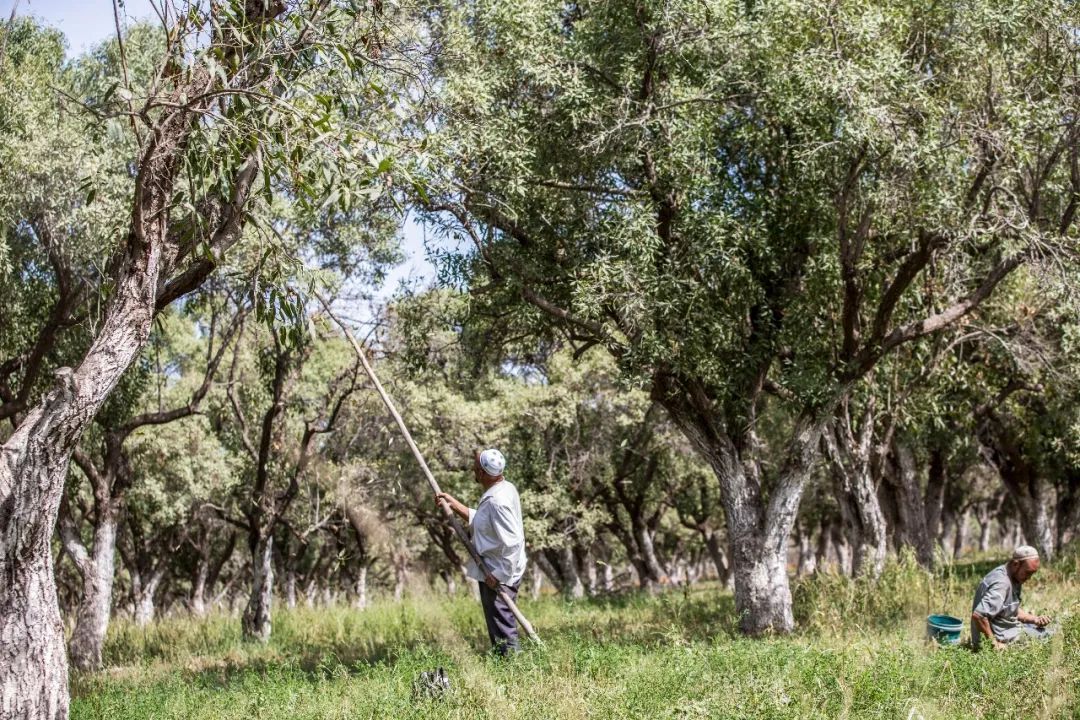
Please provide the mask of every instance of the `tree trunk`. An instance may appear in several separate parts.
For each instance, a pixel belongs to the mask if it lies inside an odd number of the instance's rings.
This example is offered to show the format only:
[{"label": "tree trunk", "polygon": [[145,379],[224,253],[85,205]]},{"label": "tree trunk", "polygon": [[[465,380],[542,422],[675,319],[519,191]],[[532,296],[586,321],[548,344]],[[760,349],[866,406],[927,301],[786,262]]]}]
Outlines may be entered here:
[{"label": "tree trunk", "polygon": [[395,580],[394,593],[394,602],[400,602],[403,600],[406,587],[408,570],[406,557],[402,551],[394,554],[393,558],[394,562],[394,576]]},{"label": "tree trunk", "polygon": [[1080,528],[1080,468],[1068,467],[1057,489],[1057,496],[1055,504],[1055,552],[1059,556],[1063,553]]},{"label": "tree trunk", "polygon": [[978,433],[987,457],[997,470],[1017,509],[1026,542],[1036,548],[1045,562],[1053,560],[1054,546],[1046,499],[1046,484],[1040,475],[1040,469],[1020,439],[1008,424],[1006,419],[995,414],[988,414],[980,425]]},{"label": "tree trunk", "polygon": [[758,635],[772,631],[790,631],[794,626],[786,564],[786,553],[778,553],[750,539],[742,539],[732,546],[735,601],[737,612],[741,608],[748,609],[741,622],[741,630],[750,635]]},{"label": "tree trunk", "polygon": [[531,599],[536,600],[540,597],[543,581],[543,574],[538,565],[534,563],[531,568],[531,574],[530,595]]},{"label": "tree trunk", "polygon": [[942,529],[942,516],[948,480],[948,471],[945,452],[940,447],[932,447],[930,453],[930,461],[928,471],[924,508],[926,534],[931,546],[936,544]]},{"label": "tree trunk", "polygon": [[538,551],[532,555],[531,561],[546,574],[560,593],[567,598],[579,598],[584,596],[584,587],[581,582],[570,550],[565,548],[555,549],[548,548]]},{"label": "tree trunk", "polygon": [[295,567],[291,563],[286,566],[284,585],[284,594],[285,604],[287,609],[295,609],[297,602],[297,580]]},{"label": "tree trunk", "polygon": [[798,557],[796,573],[796,577],[803,577],[814,573],[816,569],[816,563],[810,534],[805,531],[803,523],[798,522],[795,527],[795,531],[798,553]]},{"label": "tree trunk", "polygon": [[717,579],[721,586],[726,586],[728,582],[730,574],[730,570],[718,532],[709,530],[704,532],[705,545],[717,573]]},{"label": "tree trunk", "polygon": [[4,444],[0,466],[0,576],[5,580],[0,596],[0,709],[10,717],[66,718],[68,710],[67,662],[52,565],[51,542],[72,451],[91,420],[148,338],[153,312],[162,239],[152,237],[128,251],[99,334],[77,370],[59,369],[57,385],[37,407],[30,411]]},{"label": "tree trunk", "polygon": [[1049,562],[1055,557],[1054,552],[1053,534],[1046,506],[1040,499],[1033,499],[1021,505],[1020,517],[1025,542],[1036,547],[1044,561]]},{"label": "tree trunk", "polygon": [[953,546],[953,559],[959,559],[963,551],[966,540],[968,517],[968,511],[964,510],[956,519],[955,532]]},{"label": "tree trunk", "polygon": [[980,521],[980,531],[978,545],[978,550],[983,553],[987,552],[990,546],[991,524],[990,520],[984,523]]},{"label": "tree trunk", "polygon": [[568,546],[560,550],[559,557],[559,569],[564,579],[564,594],[573,599],[579,599],[585,597],[585,587],[577,570],[577,566],[573,554],[572,548]]},{"label": "tree trunk", "polygon": [[991,547],[994,522],[999,516],[1006,496],[1003,494],[996,498],[977,501],[971,507],[974,513],[975,519],[979,526],[978,551],[987,552]]},{"label": "tree trunk", "polygon": [[833,483],[844,529],[851,551],[851,574],[855,576],[879,577],[884,568],[888,549],[886,521],[879,501],[873,461],[873,420],[872,407],[868,407],[856,437],[846,405],[842,405],[836,417],[822,433],[823,443],[832,468]]},{"label": "tree trunk", "polygon": [[914,454],[908,445],[899,441],[893,441],[893,472],[888,474],[894,488],[900,522],[900,544],[912,548],[920,565],[929,568],[933,566],[933,545],[927,530],[925,505],[920,488]]},{"label": "tree trunk", "polygon": [[[102,651],[111,615],[113,582],[115,575],[115,564],[118,524],[115,512],[102,510],[95,529],[91,555],[85,558],[85,562],[75,562],[82,576],[82,599],[76,612],[76,623],[69,645],[70,658],[73,666],[80,670],[98,670],[102,663]],[[79,548],[85,555],[85,549]]]},{"label": "tree trunk", "polygon": [[815,554],[815,565],[817,570],[823,572],[828,570],[829,566],[829,555],[831,550],[832,522],[824,519],[821,520]]},{"label": "tree trunk", "polygon": [[835,523],[832,527],[833,536],[832,539],[832,545],[836,555],[837,566],[840,573],[849,576],[854,575],[854,551],[845,534],[841,532],[839,527]]},{"label": "tree trunk", "polygon": [[603,591],[608,593],[613,592],[615,588],[614,579],[614,569],[610,562],[605,562],[603,567],[602,578],[602,587]]},{"label": "tree trunk", "polygon": [[137,591],[134,618],[137,626],[145,627],[153,621],[156,613],[155,596],[160,585],[167,573],[167,569],[162,562],[161,566],[155,569]]},{"label": "tree trunk", "polygon": [[192,614],[198,617],[202,617],[206,615],[207,611],[206,596],[207,592],[207,580],[209,576],[210,567],[209,558],[205,553],[200,553],[192,583],[190,606]]},{"label": "tree trunk", "polygon": [[457,595],[457,574],[447,569],[443,569],[440,573],[443,578],[446,585],[447,594],[452,597]]},{"label": "tree trunk", "polygon": [[[368,569],[367,565],[360,565],[357,571],[357,575],[354,587],[355,593],[354,604],[354,608],[362,610],[367,608],[369,604],[367,583]],[[448,577],[448,583],[453,579]]]},{"label": "tree trunk", "polygon": [[68,669],[63,628],[57,603],[52,555],[48,543],[34,543],[27,548],[27,554],[14,558],[5,557],[0,572],[6,584],[0,600],[0,715],[6,718],[66,719],[68,703]]},{"label": "tree trunk", "polygon": [[664,404],[671,418],[717,476],[726,517],[736,607],[743,633],[754,635],[770,632],[789,633],[794,627],[787,567],[787,549],[803,491],[817,458],[824,426],[836,408],[830,404],[801,414],[795,420],[776,471],[767,501],[762,493],[761,465],[758,456],[760,442],[754,434],[754,423],[750,421],[737,446],[716,419],[716,409],[705,393],[671,386],[671,378],[654,382],[653,397]]},{"label": "tree trunk", "polygon": [[245,638],[266,642],[270,639],[271,631],[272,594],[273,588],[273,538],[270,534],[257,540],[251,548],[252,560],[252,579],[250,595],[242,619],[242,630]]},{"label": "tree trunk", "polygon": [[296,550],[296,544],[289,533],[285,532],[278,544],[278,551],[281,558],[283,573],[282,591],[284,596],[285,607],[290,610],[296,608],[297,594],[297,566],[298,560]]},{"label": "tree trunk", "polygon": [[668,585],[669,580],[667,574],[657,557],[653,540],[653,531],[643,523],[634,523],[634,537],[641,556],[641,564],[646,574],[647,582],[642,585],[648,589],[653,590],[658,586]]},{"label": "tree trunk", "polygon": [[213,544],[209,538],[203,540],[203,546],[200,551],[199,562],[193,582],[191,606],[193,613],[197,616],[204,616],[208,610],[207,603],[207,595],[212,593],[222,570],[233,554],[238,536],[235,531],[230,530],[223,553],[211,563]]},{"label": "tree trunk", "polygon": [[596,562],[591,549],[583,549],[577,546],[575,554],[580,559],[582,567],[579,572],[585,575],[586,581],[586,591],[589,596],[596,596],[598,579]]}]

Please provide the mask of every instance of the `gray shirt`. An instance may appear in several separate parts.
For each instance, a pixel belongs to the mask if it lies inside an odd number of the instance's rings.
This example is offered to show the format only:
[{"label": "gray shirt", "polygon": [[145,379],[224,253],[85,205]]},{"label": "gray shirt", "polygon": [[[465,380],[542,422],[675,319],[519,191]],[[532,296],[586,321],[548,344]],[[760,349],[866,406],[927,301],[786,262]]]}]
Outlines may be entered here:
[{"label": "gray shirt", "polygon": [[[986,618],[996,639],[1005,643],[1015,640],[1021,632],[1021,625],[1018,619],[1021,599],[1021,585],[1015,582],[1009,577],[1006,565],[1002,565],[995,568],[985,576],[976,590],[972,611]],[[981,633],[973,620],[971,629],[973,646],[979,648]]]},{"label": "gray shirt", "polygon": [[[517,586],[525,572],[527,562],[523,524],[519,495],[515,487],[509,481],[503,480],[496,483],[484,493],[475,509],[469,507],[469,523],[472,533],[472,540],[477,551],[484,559],[499,582],[512,586]],[[469,577],[483,582],[485,575],[471,559],[467,567]]]}]

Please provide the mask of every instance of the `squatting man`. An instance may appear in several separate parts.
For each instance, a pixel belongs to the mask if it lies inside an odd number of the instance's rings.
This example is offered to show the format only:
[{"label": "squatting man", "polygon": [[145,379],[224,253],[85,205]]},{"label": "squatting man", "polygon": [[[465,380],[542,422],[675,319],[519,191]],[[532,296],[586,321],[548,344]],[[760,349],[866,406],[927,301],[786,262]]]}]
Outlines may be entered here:
[{"label": "squatting man", "polygon": [[983,579],[975,592],[971,618],[972,645],[974,649],[979,649],[982,636],[986,636],[992,643],[994,648],[999,650],[1021,638],[1048,638],[1056,628],[1050,627],[1051,620],[1048,616],[1035,615],[1020,608],[1022,585],[1040,569],[1040,559],[1037,551],[1034,547],[1023,545],[1016,548],[1009,562],[992,569]]},{"label": "squatting man", "polygon": [[519,644],[516,618],[498,593],[500,584],[512,600],[516,600],[518,589],[526,568],[525,540],[519,495],[514,485],[504,479],[505,459],[498,449],[487,449],[475,454],[473,465],[475,479],[485,489],[475,509],[468,507],[448,493],[437,493],[436,502],[445,505],[468,523],[475,548],[491,571],[486,573],[470,559],[467,576],[478,581],[482,606],[493,651],[501,655],[519,651]]}]

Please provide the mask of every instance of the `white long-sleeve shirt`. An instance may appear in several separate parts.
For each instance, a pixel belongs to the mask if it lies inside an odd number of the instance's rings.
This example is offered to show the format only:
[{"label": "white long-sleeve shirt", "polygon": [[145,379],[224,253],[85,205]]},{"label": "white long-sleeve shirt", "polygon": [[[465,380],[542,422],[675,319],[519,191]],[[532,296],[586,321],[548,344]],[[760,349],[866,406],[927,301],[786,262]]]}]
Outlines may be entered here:
[{"label": "white long-sleeve shirt", "polygon": [[[496,579],[507,585],[517,585],[524,575],[527,562],[523,524],[519,495],[514,485],[505,480],[496,483],[485,491],[475,509],[469,508],[469,524],[473,542],[479,554],[484,558]],[[467,570],[470,577],[483,583],[485,573],[470,559]]]}]

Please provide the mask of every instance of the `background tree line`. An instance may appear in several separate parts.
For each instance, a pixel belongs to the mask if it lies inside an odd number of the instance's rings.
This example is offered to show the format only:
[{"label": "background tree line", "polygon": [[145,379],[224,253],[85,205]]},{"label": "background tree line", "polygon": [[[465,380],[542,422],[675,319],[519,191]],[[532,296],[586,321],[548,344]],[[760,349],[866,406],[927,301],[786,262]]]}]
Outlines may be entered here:
[{"label": "background tree line", "polygon": [[0,429],[0,538],[2,545],[0,704],[51,717],[66,714],[66,667],[98,668],[110,617],[120,611],[148,623],[158,614],[234,609],[248,638],[269,638],[275,604],[367,603],[429,584],[465,593],[464,557],[344,342],[311,299],[318,290],[350,315],[395,261],[403,210],[415,210],[437,234],[438,286],[400,294],[362,321],[370,351],[446,489],[475,500],[469,467],[476,447],[501,446],[523,498],[534,594],[547,584],[569,597],[717,581],[732,588],[745,633],[788,632],[794,625],[788,576],[827,571],[876,578],[891,552],[910,551],[924,566],[1024,539],[1050,560],[1066,550],[1080,522],[1075,212],[1080,199],[1076,10],[1072,3],[816,5],[802,2],[367,3],[193,3],[68,62],[58,33],[25,20],[7,24],[0,57]]}]

